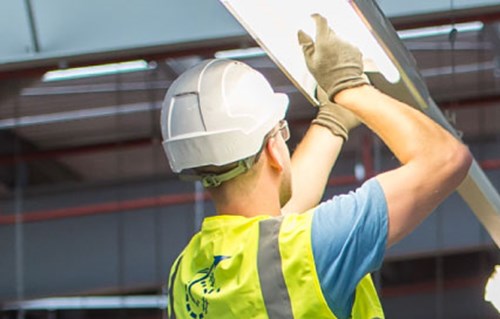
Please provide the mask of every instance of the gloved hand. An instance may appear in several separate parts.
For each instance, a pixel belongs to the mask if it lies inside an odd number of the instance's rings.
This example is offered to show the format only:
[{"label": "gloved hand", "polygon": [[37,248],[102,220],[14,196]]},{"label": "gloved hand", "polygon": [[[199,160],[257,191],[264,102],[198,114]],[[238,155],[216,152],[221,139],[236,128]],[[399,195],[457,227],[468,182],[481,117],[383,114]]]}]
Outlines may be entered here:
[{"label": "gloved hand", "polygon": [[315,78],[318,83],[326,92],[330,101],[332,101],[337,93],[345,89],[363,85],[369,83],[363,76],[363,70],[362,55],[358,48],[340,39],[329,27],[325,18],[315,13],[312,17],[315,21],[316,25],[316,38],[315,43],[307,34],[300,30],[298,34],[299,43],[302,47],[308,69]]},{"label": "gloved hand", "polygon": [[319,111],[316,118],[311,123],[326,127],[331,131],[333,135],[339,136],[343,138],[345,143],[348,139],[348,134],[350,130],[360,125],[361,123],[358,119],[352,112],[337,104],[330,101],[326,92],[318,86],[316,94],[320,103],[319,107]]}]

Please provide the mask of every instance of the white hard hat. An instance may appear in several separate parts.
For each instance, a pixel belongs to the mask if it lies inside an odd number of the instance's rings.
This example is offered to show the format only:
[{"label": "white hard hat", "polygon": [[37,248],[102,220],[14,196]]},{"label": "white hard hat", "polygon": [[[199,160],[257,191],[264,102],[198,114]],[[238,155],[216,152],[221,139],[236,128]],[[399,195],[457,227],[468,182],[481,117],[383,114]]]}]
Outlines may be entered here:
[{"label": "white hard hat", "polygon": [[161,119],[163,146],[173,171],[179,173],[183,170],[211,165],[220,166],[240,161],[256,154],[261,148],[265,136],[285,115],[289,101],[286,94],[276,93],[262,74],[243,63],[238,61],[213,59],[205,61],[188,70],[173,82],[167,92],[162,106]]}]

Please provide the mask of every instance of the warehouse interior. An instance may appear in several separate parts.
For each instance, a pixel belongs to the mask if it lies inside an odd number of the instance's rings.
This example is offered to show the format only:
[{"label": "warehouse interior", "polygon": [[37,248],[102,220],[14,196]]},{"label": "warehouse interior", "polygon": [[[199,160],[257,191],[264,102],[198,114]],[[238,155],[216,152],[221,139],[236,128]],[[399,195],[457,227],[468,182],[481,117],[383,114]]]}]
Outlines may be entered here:
[{"label": "warehouse interior", "polygon": [[[160,109],[166,90],[179,74],[204,59],[226,57],[241,60],[263,73],[277,91],[290,96],[288,119],[291,132],[289,148],[294,149],[316,112],[307,100],[218,1],[172,0],[119,1],[9,0],[0,4],[0,118],[0,318],[164,318],[167,299],[166,284],[170,266],[205,217],[216,213],[200,183],[181,182],[171,172],[161,144]],[[413,56],[432,96],[449,121],[458,131],[496,190],[500,191],[500,4],[499,0],[423,1],[402,7],[397,0],[377,0],[378,5],[389,18],[404,44]],[[412,234],[387,252],[382,269],[373,275],[387,318],[500,318],[498,311],[484,299],[484,287],[500,257],[498,247],[464,201],[454,193]],[[368,129],[361,127],[352,132],[332,173],[325,197],[353,190],[368,178],[399,165],[388,149]]]}]

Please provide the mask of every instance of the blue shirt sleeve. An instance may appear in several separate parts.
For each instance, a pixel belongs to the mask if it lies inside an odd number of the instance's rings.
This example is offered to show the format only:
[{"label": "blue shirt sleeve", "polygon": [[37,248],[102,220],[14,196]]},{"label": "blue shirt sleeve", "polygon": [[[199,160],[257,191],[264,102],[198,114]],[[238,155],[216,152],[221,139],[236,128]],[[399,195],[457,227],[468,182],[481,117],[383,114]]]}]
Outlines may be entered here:
[{"label": "blue shirt sleeve", "polygon": [[322,291],[331,310],[339,319],[349,318],[354,300],[354,291],[360,280],[368,273],[375,271],[381,266],[385,250],[388,229],[387,204],[382,188],[376,179],[372,178],[355,191],[345,195],[336,196],[329,200],[322,203],[314,210],[312,224],[312,248],[317,271]]}]

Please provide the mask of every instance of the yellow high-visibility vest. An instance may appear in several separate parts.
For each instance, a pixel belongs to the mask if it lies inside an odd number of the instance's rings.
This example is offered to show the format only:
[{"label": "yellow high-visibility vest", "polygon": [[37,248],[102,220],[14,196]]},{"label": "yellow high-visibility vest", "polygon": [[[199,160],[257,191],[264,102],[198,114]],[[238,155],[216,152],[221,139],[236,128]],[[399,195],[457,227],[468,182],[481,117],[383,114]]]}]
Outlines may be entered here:
[{"label": "yellow high-visibility vest", "polygon": [[[312,251],[311,234],[312,210],[303,214],[296,214],[273,218],[264,216],[249,218],[238,216],[218,216],[206,218],[200,232],[195,235],[172,267],[169,282],[169,318],[188,319],[199,319],[250,318],[254,319],[329,318],[337,318],[330,309],[322,293],[316,270]],[[361,280],[356,289],[352,318],[384,318],[384,314],[370,275]]]}]

